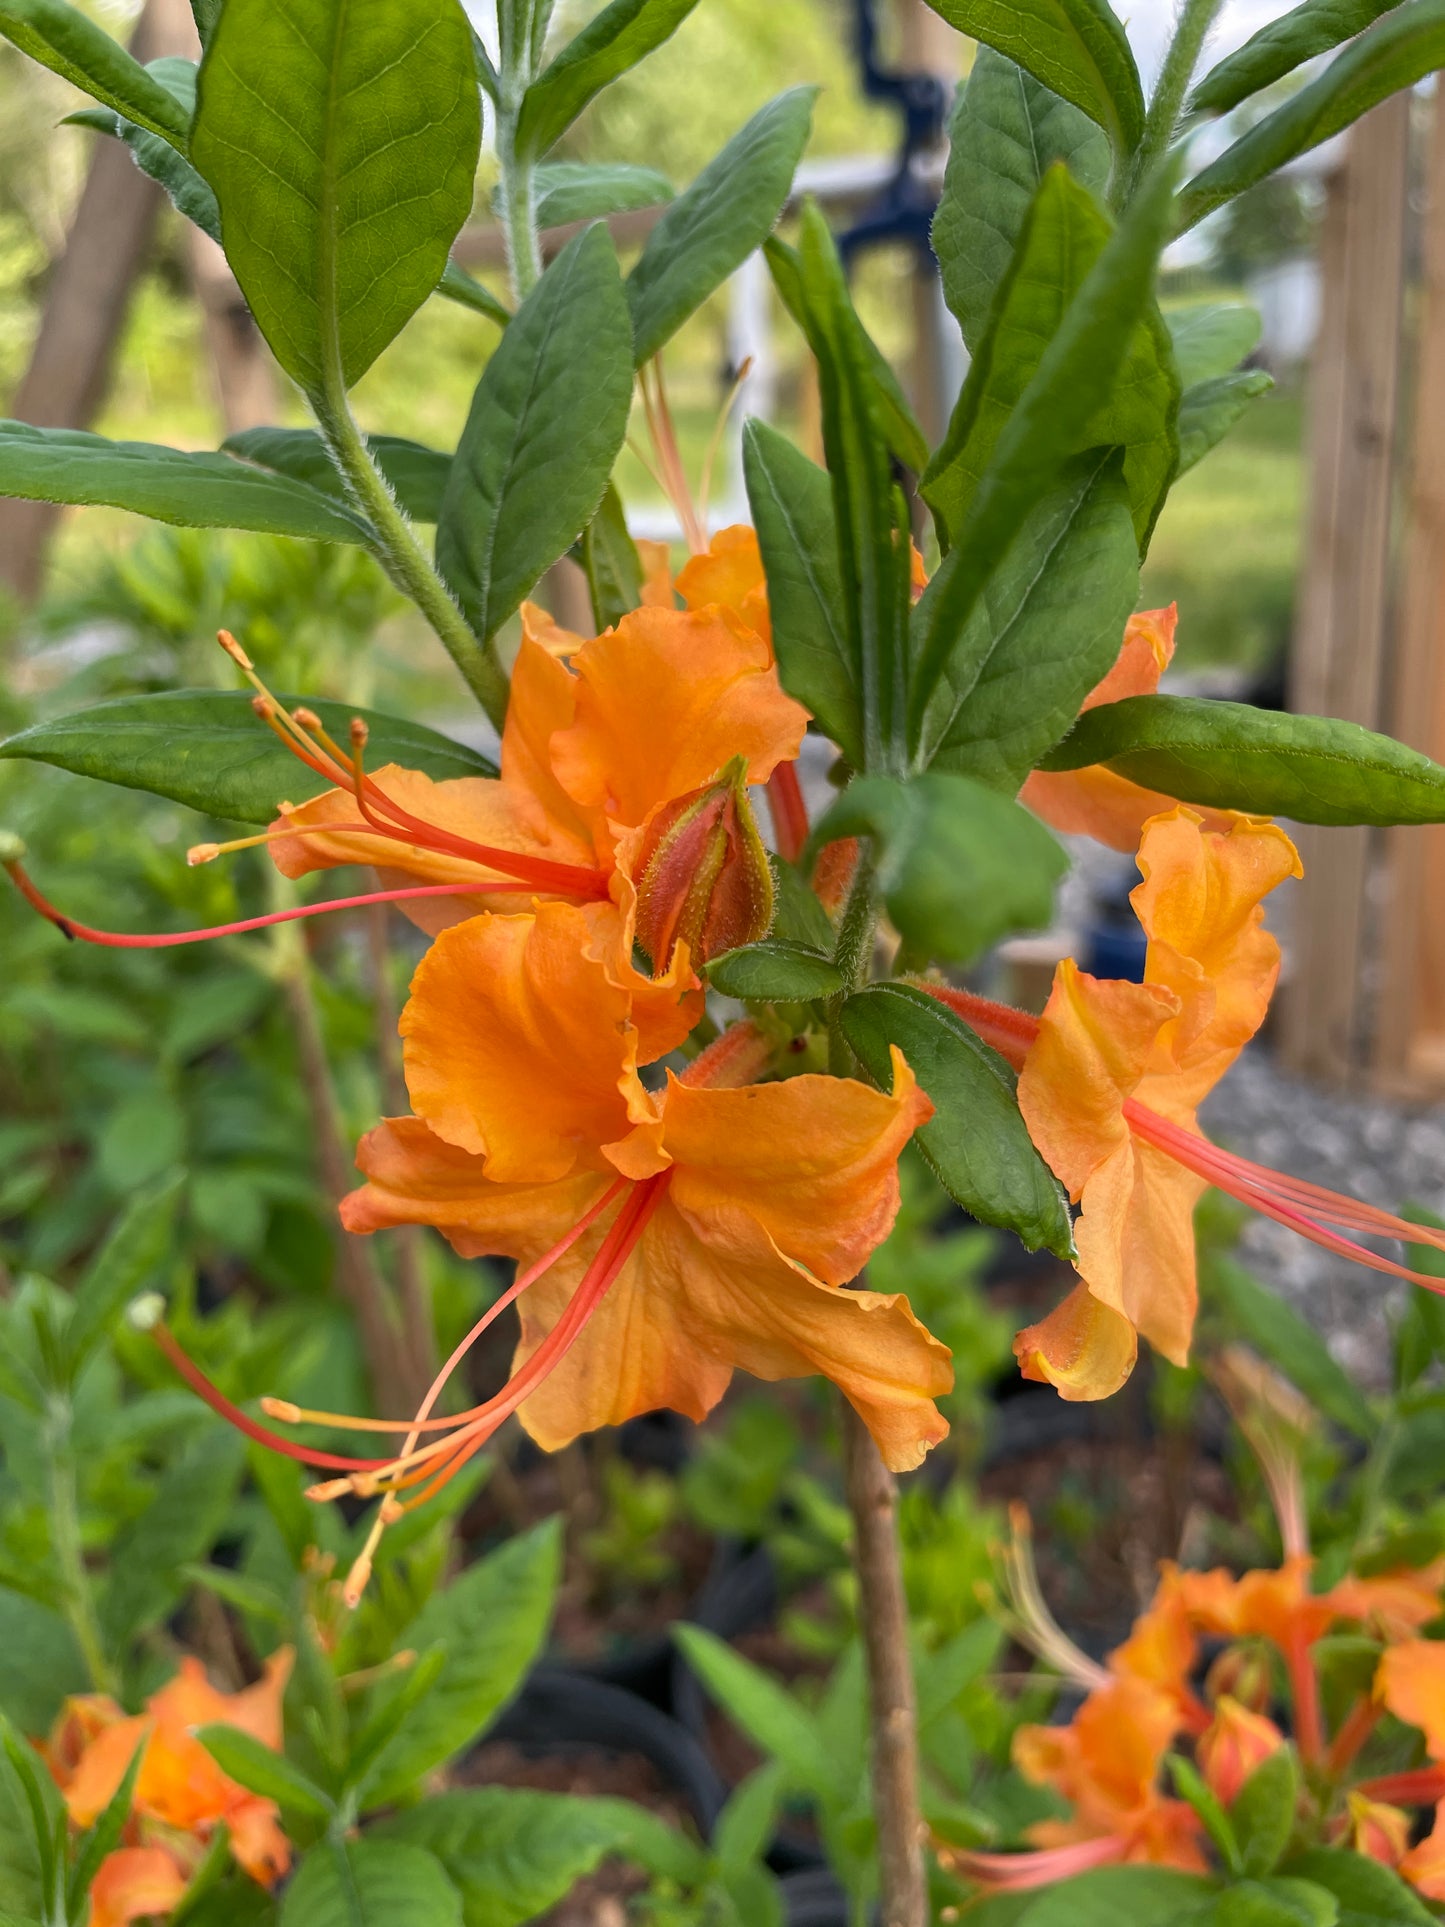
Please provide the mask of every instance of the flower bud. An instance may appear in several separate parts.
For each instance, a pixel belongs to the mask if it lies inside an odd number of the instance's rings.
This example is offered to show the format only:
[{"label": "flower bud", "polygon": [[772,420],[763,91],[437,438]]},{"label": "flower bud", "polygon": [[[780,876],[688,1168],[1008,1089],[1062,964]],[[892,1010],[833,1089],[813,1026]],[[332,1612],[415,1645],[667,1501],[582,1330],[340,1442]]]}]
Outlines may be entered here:
[{"label": "flower bud", "polygon": [[1342,1816],[1338,1826],[1336,1844],[1351,1846],[1357,1852],[1392,1868],[1399,1865],[1410,1845],[1411,1817],[1405,1810],[1371,1798],[1358,1791],[1351,1791],[1347,1797],[1347,1817]]},{"label": "flower bud", "polygon": [[1196,1757],[1207,1784],[1224,1806],[1231,1805],[1245,1782],[1261,1764],[1285,1743],[1281,1731],[1271,1720],[1224,1695],[1216,1703],[1214,1720],[1196,1742]]},{"label": "flower bud", "polygon": [[647,827],[637,866],[637,939],[657,970],[665,969],[677,943],[686,943],[694,967],[732,948],[758,941],[771,926],[774,882],[747,795],[745,758],[737,757],[709,784],[661,808]]},{"label": "flower bud", "polygon": [[1205,1696],[1211,1704],[1225,1697],[1258,1713],[1264,1713],[1274,1697],[1275,1685],[1272,1663],[1267,1649],[1260,1640],[1253,1640],[1227,1646],[1210,1665],[1205,1681]]}]

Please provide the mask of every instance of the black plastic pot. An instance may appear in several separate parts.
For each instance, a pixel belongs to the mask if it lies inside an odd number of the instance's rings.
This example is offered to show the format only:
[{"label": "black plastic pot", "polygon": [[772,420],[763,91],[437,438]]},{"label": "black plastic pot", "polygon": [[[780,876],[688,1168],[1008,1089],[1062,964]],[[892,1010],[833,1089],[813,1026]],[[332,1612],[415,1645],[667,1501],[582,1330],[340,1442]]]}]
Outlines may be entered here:
[{"label": "black plastic pot", "polygon": [[834,1876],[825,1868],[811,1868],[785,1875],[780,1882],[783,1898],[787,1927],[850,1927],[850,1917],[846,1895]]}]

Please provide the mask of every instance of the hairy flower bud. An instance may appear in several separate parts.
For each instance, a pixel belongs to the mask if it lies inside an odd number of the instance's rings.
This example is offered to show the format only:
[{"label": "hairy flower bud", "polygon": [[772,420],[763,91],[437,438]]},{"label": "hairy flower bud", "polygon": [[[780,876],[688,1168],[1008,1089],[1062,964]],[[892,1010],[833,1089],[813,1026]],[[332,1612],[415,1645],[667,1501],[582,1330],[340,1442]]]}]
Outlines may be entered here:
[{"label": "hairy flower bud", "polygon": [[1273,1721],[1224,1695],[1216,1703],[1214,1720],[1196,1742],[1196,1755],[1207,1784],[1224,1806],[1230,1806],[1251,1774],[1284,1743],[1283,1735]]},{"label": "hairy flower bud", "polygon": [[1264,1713],[1274,1696],[1275,1680],[1269,1652],[1260,1640],[1252,1640],[1230,1645],[1212,1662],[1205,1679],[1205,1695],[1210,1704],[1226,1698],[1258,1713]]},{"label": "hairy flower bud", "polygon": [[677,943],[686,943],[694,966],[733,948],[759,940],[770,927],[773,911],[773,877],[747,796],[746,761],[740,756],[728,764],[713,782],[661,808],[648,827],[637,864],[637,939],[657,970],[665,969]]}]

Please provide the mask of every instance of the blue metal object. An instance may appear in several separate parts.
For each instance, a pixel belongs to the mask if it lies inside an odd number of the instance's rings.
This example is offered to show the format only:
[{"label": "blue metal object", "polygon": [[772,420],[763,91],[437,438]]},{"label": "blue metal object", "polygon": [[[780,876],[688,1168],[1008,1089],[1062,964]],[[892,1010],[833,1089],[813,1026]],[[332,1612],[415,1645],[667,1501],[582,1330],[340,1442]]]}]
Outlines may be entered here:
[{"label": "blue metal object", "polygon": [[845,265],[867,247],[902,241],[912,246],[932,269],[937,270],[929,235],[937,200],[936,193],[914,164],[916,158],[937,146],[943,137],[950,100],[950,87],[936,74],[893,71],[880,66],[878,52],[877,0],[854,0],[855,45],[865,97],[891,106],[902,116],[903,128],[896,169],[882,192],[836,240]]}]

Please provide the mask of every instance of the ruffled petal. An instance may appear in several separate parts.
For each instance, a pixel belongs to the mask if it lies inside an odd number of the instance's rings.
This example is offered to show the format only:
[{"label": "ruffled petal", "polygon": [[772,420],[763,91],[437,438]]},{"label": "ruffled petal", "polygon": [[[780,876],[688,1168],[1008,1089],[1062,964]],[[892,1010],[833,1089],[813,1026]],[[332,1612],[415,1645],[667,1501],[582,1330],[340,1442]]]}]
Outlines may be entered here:
[{"label": "ruffled petal", "polygon": [[[1035,770],[1027,777],[1018,799],[1060,834],[1083,835],[1124,854],[1135,855],[1146,823],[1157,815],[1176,807],[1175,799],[1132,782],[1103,764],[1062,772]],[[1212,830],[1227,830],[1237,818],[1232,812],[1202,809],[1197,812]]]},{"label": "ruffled petal", "polygon": [[90,1891],[90,1927],[126,1927],[132,1922],[152,1916],[169,1916],[186,1890],[187,1880],[174,1855],[160,1847],[124,1847],[108,1855],[102,1863]]},{"label": "ruffled petal", "polygon": [[1375,1680],[1375,1695],[1397,1718],[1422,1730],[1427,1752],[1432,1760],[1445,1762],[1445,1643],[1413,1638],[1389,1646],[1381,1657]]},{"label": "ruffled petal", "polygon": [[676,588],[688,610],[696,611],[712,605],[729,609],[748,627],[772,643],[767,588],[758,539],[749,525],[734,525],[717,532],[706,551],[691,558],[676,578]]},{"label": "ruffled petal", "polygon": [[1172,660],[1176,644],[1177,603],[1164,608],[1137,612],[1127,622],[1120,654],[1111,668],[1085,699],[1082,710],[1156,692],[1163,672]]},{"label": "ruffled petal", "polygon": [[1072,1402],[1087,1402],[1111,1396],[1127,1380],[1134,1366],[1137,1349],[1135,1331],[1129,1320],[1094,1297],[1082,1282],[1044,1320],[1017,1333],[1013,1348],[1024,1378],[1054,1385],[1062,1397]]}]

